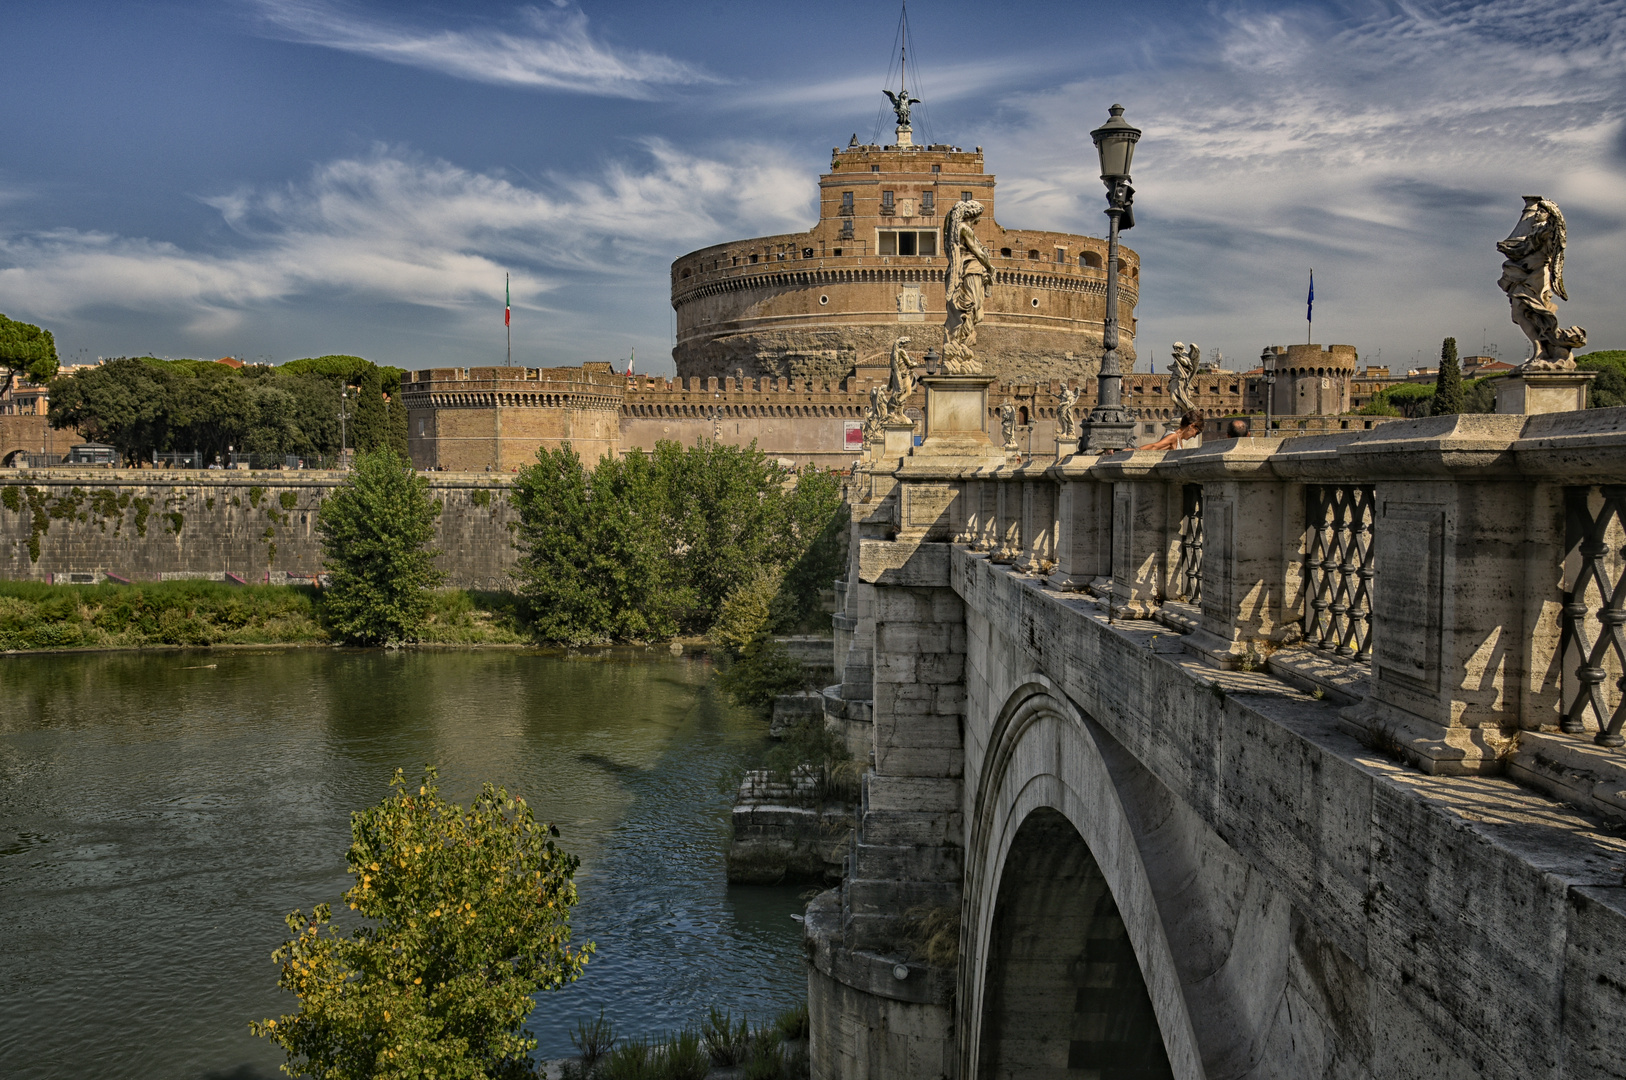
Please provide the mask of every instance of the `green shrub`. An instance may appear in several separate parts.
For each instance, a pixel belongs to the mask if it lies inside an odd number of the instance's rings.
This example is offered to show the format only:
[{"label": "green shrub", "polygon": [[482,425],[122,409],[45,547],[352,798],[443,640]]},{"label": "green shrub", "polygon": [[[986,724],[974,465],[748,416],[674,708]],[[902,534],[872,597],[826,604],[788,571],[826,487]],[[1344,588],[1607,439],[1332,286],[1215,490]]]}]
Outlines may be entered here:
[{"label": "green shrub", "polygon": [[742,1016],[736,1025],[730,1013],[712,1006],[701,1026],[700,1036],[705,1050],[714,1064],[723,1067],[733,1067],[743,1062],[749,1053],[750,1037],[748,1021]]},{"label": "green shrub", "polygon": [[617,1042],[612,1022],[606,1019],[603,1008],[595,1021],[578,1021],[576,1031],[569,1033],[572,1044],[577,1050],[586,1069],[590,1072],[601,1059],[613,1049]]},{"label": "green shrub", "polygon": [[789,653],[783,644],[767,636],[760,636],[750,642],[736,655],[725,654],[719,658],[718,684],[735,703],[763,711],[771,710],[774,700],[779,696],[812,688],[807,669]]},{"label": "green shrub", "polygon": [[751,1036],[745,1074],[746,1080],[783,1080],[785,1065],[782,1040],[778,1031],[772,1025],[757,1028]]},{"label": "green shrub", "polygon": [[522,554],[516,575],[534,611],[538,637],[572,644],[617,640],[648,640],[712,628],[739,583],[767,570],[781,579],[772,601],[775,627],[819,623],[818,595],[840,571],[842,533],[830,523],[840,515],[840,480],[813,468],[795,476],[757,450],[704,441],[688,449],[664,440],[651,452],[604,458],[589,469],[569,446],[539,453],[536,463],[522,470],[510,499],[520,515],[516,531]]},{"label": "green shrub", "polygon": [[704,1080],[710,1070],[709,1055],[703,1050],[699,1034],[692,1030],[687,1029],[667,1038],[659,1063],[659,1074],[663,1080]]},{"label": "green shrub", "polygon": [[808,1039],[810,1025],[809,1008],[805,1000],[797,1005],[780,1013],[776,1019],[775,1024],[782,1037],[787,1041],[799,1041]]},{"label": "green shrub", "polygon": [[356,644],[400,643],[417,637],[433,605],[432,589],[445,577],[432,563],[437,552],[429,547],[440,505],[430,500],[428,483],[389,448],[362,454],[344,485],[320,506],[317,522],[330,583],[324,592],[322,616],[339,639]]},{"label": "green shrub", "polygon": [[569,915],[578,898],[573,878],[579,861],[556,845],[557,828],[537,820],[525,802],[488,783],[467,808],[441,798],[433,769],[426,768],[421,786],[411,789],[398,769],[383,803],[352,815],[352,839],[346,862],[355,880],[343,897],[361,922],[345,933],[332,926],[329,904],[319,904],[308,917],[297,909],[284,920],[293,936],[272,955],[281,970],[279,985],[299,998],[298,1012],[251,1024],[254,1035],[270,1039],[287,1054],[286,1073],[349,1080],[386,1076],[518,1079],[535,1075],[530,1053],[537,1043],[523,1028],[539,991],[559,988],[579,977],[593,946],[571,947]]},{"label": "green shrub", "polygon": [[281,492],[278,498],[280,504],[284,510],[291,511],[296,508],[298,501],[298,496],[296,492],[290,491]]}]

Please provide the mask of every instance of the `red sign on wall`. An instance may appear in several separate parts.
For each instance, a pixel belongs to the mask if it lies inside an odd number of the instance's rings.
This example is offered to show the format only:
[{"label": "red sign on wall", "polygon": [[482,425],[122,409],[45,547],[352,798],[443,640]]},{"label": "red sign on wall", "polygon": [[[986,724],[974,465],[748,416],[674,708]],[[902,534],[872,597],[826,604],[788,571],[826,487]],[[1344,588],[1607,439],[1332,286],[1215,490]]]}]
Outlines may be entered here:
[{"label": "red sign on wall", "polygon": [[848,450],[862,451],[864,445],[863,436],[863,425],[861,421],[850,421],[844,421],[844,448]]}]

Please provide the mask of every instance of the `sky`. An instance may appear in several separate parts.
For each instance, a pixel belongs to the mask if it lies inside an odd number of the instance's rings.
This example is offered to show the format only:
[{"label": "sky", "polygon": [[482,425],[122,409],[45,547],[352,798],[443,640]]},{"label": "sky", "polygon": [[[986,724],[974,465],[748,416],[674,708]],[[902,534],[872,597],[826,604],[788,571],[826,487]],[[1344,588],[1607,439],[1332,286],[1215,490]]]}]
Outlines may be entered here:
[{"label": "sky", "polygon": [[[670,374],[674,323],[667,284],[670,260],[699,246],[810,227],[831,146],[891,139],[881,90],[896,67],[897,5],[858,2],[506,0],[7,0],[0,14],[6,56],[0,117],[0,312],[51,328],[65,363],[115,355],[236,356],[264,362],[343,352],[410,369],[504,361],[503,275],[512,274],[514,362],[535,366],[637,357],[638,371]],[[1105,198],[1089,133],[1117,101],[1143,133],[1134,162],[1136,228],[1124,238],[1142,257],[1137,370],[1166,370],[1173,341],[1195,341],[1234,367],[1253,367],[1263,346],[1306,340],[1305,291],[1315,268],[1315,341],[1356,345],[1364,361],[1402,368],[1436,363],[1442,337],[1519,362],[1527,345],[1509,319],[1494,246],[1516,223],[1524,193],[1552,197],[1567,215],[1570,245],[1561,320],[1588,328],[1591,348],[1626,348],[1626,0],[1301,3],[913,1],[908,9],[917,140],[984,147],[1003,226],[1103,234]]]}]

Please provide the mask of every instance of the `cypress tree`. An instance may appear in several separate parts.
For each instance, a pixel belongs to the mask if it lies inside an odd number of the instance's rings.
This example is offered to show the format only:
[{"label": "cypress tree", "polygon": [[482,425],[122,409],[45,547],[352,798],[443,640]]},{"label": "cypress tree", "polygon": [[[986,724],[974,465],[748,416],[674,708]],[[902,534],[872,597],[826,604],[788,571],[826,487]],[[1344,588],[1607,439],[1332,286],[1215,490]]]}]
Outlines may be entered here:
[{"label": "cypress tree", "polygon": [[1442,344],[1441,359],[1431,411],[1433,415],[1444,415],[1461,413],[1463,406],[1464,393],[1455,337],[1446,337]]}]

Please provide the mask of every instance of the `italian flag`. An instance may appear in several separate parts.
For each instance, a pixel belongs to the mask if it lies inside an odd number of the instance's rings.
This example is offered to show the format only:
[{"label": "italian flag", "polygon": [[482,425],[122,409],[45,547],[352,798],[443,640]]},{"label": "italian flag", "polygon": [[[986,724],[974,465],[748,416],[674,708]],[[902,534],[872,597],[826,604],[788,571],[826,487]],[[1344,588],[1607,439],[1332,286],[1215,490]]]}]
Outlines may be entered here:
[{"label": "italian flag", "polygon": [[511,326],[511,295],[509,285],[509,276],[505,273],[505,326]]}]

